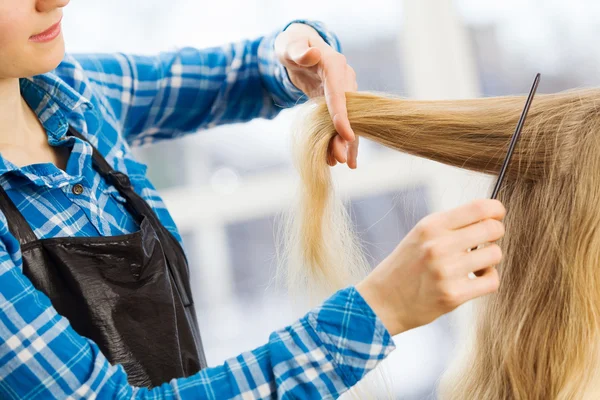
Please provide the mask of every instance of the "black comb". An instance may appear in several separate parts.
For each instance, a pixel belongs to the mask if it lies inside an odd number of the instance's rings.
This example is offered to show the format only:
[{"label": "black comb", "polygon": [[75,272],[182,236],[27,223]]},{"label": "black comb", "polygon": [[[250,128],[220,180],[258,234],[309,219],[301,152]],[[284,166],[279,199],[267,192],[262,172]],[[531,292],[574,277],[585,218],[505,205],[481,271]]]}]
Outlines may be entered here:
[{"label": "black comb", "polygon": [[514,150],[516,143],[520,136],[527,115],[531,104],[539,83],[541,75],[537,73],[527,99],[526,103],[519,120],[515,131],[511,139],[506,157],[505,158],[493,191],[490,199],[496,199],[502,183]]},{"label": "black comb", "polygon": [[[536,75],[528,96],[523,110],[514,133],[511,139],[507,153],[502,165],[500,172],[491,196],[491,199],[496,199],[497,197],[507,169],[513,154],[514,149],[519,138],[532,102],[533,98],[535,94],[542,74],[538,73]],[[469,249],[472,251],[484,247],[483,243],[482,245]]]}]

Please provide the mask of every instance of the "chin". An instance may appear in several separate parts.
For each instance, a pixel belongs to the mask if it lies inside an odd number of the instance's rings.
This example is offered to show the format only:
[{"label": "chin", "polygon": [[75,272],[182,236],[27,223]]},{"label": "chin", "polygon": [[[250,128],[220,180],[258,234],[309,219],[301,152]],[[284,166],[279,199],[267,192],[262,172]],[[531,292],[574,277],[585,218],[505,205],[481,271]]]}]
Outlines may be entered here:
[{"label": "chin", "polygon": [[53,70],[61,63],[64,58],[65,54],[65,45],[61,34],[61,37],[57,38],[55,44],[53,44],[52,49],[48,49],[40,59],[42,61],[39,66],[41,69],[40,73],[45,73]]},{"label": "chin", "polygon": [[36,48],[32,55],[33,60],[30,65],[31,66],[27,72],[27,76],[41,75],[42,74],[47,73],[55,69],[62,61],[65,55],[65,45],[62,35],[52,42]]}]

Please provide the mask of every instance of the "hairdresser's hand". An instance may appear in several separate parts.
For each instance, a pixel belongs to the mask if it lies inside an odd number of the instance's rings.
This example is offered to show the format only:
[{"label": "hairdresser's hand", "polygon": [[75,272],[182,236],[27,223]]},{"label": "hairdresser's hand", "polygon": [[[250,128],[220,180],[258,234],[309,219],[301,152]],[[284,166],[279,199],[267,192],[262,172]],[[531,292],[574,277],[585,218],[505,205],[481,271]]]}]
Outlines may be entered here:
[{"label": "hairdresser's hand", "polygon": [[[429,323],[467,301],[496,291],[499,286],[499,276],[494,266],[500,262],[502,255],[500,247],[495,244],[470,252],[466,250],[484,243],[496,241],[504,235],[504,226],[500,221],[506,213],[502,204],[495,200],[479,200],[453,210],[429,215],[418,223],[401,242],[393,252],[362,281],[356,287],[392,335]],[[469,273],[480,271],[473,280],[468,277]]]},{"label": "hairdresser's hand", "polygon": [[358,140],[351,128],[347,114],[345,92],[352,92],[357,90],[356,74],[352,68],[348,65],[344,56],[328,45],[314,29],[307,25],[298,23],[291,25],[277,37],[275,44],[275,50],[279,59],[286,68],[292,83],[310,97],[325,96],[326,102],[336,130],[338,134],[330,142],[327,161],[329,165],[333,166],[338,162],[342,163],[346,162],[350,168],[356,168],[357,162]]}]

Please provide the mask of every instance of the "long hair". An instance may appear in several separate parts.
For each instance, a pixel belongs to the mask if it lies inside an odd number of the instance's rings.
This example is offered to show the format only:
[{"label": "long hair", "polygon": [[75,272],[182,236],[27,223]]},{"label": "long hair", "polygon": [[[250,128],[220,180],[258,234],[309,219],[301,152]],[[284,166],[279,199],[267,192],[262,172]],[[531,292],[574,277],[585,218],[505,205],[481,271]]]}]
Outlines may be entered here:
[{"label": "long hair", "polygon": [[[471,340],[464,354],[442,381],[439,392],[442,399],[600,399],[600,90],[588,89],[544,95],[536,95],[499,196],[507,209],[505,237],[499,242],[505,256],[498,268],[501,278],[500,291],[477,301]],[[454,101],[415,101],[365,93],[348,93],[347,105],[350,122],[356,134],[396,150],[450,165],[488,174],[498,173],[525,100],[522,96],[488,98]],[[329,167],[325,162],[328,143],[335,134],[324,100],[316,99],[309,104],[300,124],[294,145],[295,159],[301,183],[297,207],[287,225],[286,252],[289,262],[286,272],[291,286],[313,295],[316,300],[362,278],[370,269],[364,257],[343,204],[336,195]]]}]

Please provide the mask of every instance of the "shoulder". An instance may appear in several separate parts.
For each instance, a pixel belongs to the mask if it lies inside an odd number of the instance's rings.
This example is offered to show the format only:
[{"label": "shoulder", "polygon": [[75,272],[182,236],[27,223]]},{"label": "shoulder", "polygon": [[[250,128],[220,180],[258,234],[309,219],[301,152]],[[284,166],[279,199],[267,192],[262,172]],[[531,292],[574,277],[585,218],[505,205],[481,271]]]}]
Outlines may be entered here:
[{"label": "shoulder", "polygon": [[118,79],[129,73],[129,69],[126,57],[120,53],[108,54],[71,54],[67,53],[62,61],[54,71],[61,79],[70,84],[76,89],[82,82],[104,86],[110,86],[116,83]]},{"label": "shoulder", "polygon": [[66,54],[63,60],[53,72],[55,76],[84,99],[91,103],[102,118],[116,127],[120,128],[120,122],[126,113],[133,84],[131,76],[131,72],[127,56],[119,53],[108,54]]}]

